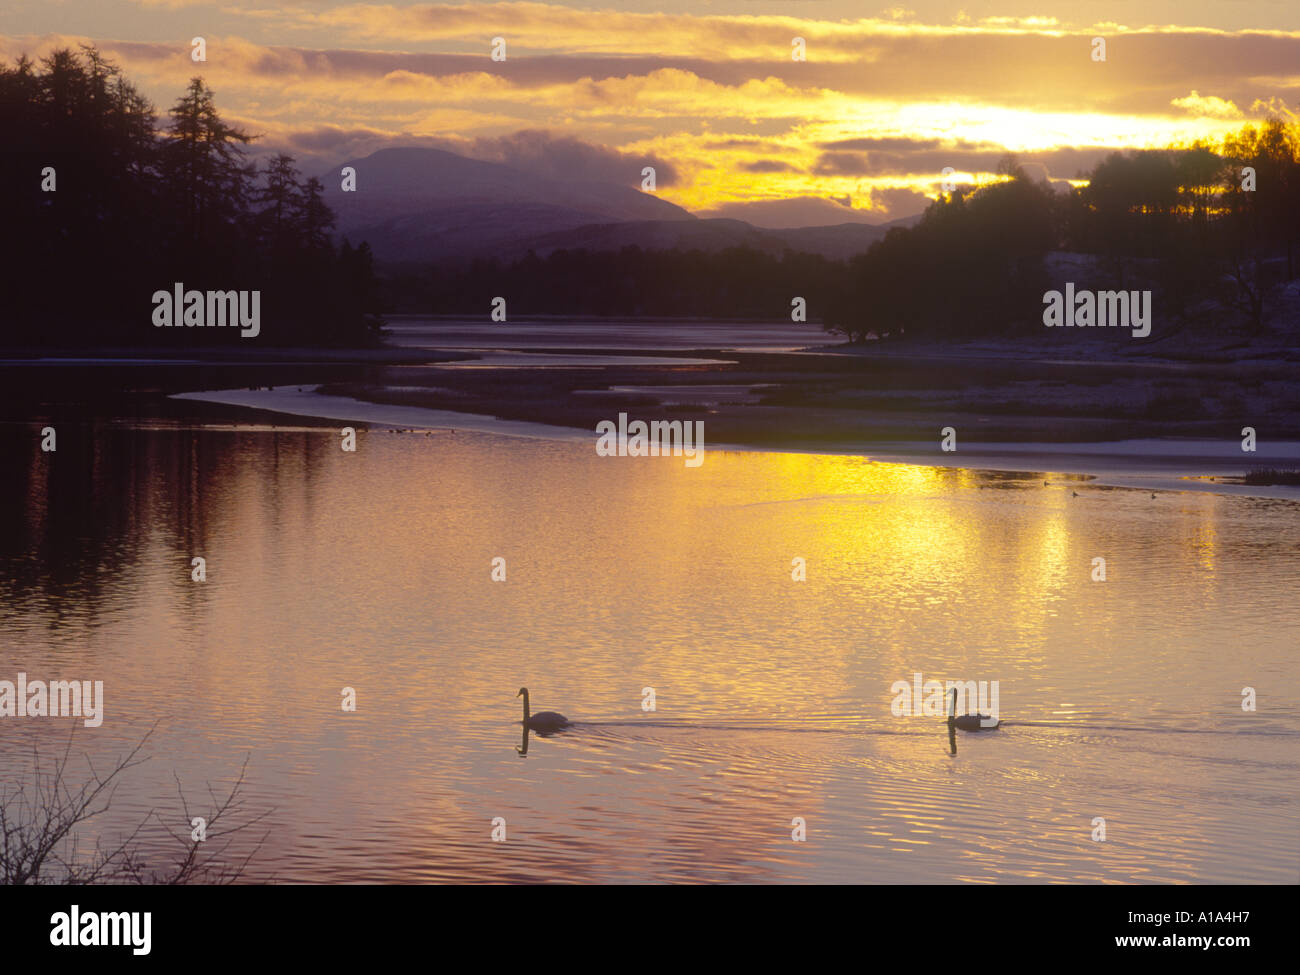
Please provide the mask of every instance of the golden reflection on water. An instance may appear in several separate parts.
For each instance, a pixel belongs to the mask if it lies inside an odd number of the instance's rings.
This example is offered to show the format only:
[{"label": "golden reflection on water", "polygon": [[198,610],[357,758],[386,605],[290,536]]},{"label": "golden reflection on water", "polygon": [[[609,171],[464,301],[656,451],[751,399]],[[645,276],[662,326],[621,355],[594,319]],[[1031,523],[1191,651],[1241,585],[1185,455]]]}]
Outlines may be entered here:
[{"label": "golden reflection on water", "polygon": [[[195,784],[228,779],[248,752],[254,798],[276,812],[263,875],[283,880],[1058,880],[1286,880],[1297,864],[1295,716],[1287,712],[1297,609],[1278,584],[1298,577],[1296,505],[1210,495],[1104,490],[1019,477],[819,455],[710,451],[698,470],[674,458],[598,458],[587,446],[476,435],[361,433],[357,454],[340,451],[337,431],[97,430],[63,430],[57,455],[27,449],[0,481],[0,613],[7,668],[106,679],[110,718],[99,733],[78,733],[79,747],[107,755],[161,718],[153,767],[135,778],[121,815],[171,801],[173,769]],[[999,680],[1003,730],[949,739],[942,719],[890,715],[891,684],[920,672],[926,679]],[[523,756],[514,690],[527,683],[537,710],[559,709],[580,723],[570,733],[531,741]],[[67,728],[4,722],[6,735],[51,742]],[[1103,848],[1088,838],[1096,814],[1121,823]],[[1259,688],[1260,712],[1243,716],[1236,693],[1247,683]],[[491,843],[492,817],[506,817],[511,840]],[[339,710],[342,687],[357,689],[357,713]],[[191,582],[190,559],[207,559],[207,582]],[[808,821],[808,843],[791,841],[793,817]],[[492,558],[506,558],[507,581],[491,582]],[[644,687],[655,688],[657,711],[642,711]],[[1107,582],[1091,580],[1096,557],[1106,559]],[[793,559],[806,559],[807,581],[792,579]],[[1216,734],[1180,734],[1192,723]]]}]

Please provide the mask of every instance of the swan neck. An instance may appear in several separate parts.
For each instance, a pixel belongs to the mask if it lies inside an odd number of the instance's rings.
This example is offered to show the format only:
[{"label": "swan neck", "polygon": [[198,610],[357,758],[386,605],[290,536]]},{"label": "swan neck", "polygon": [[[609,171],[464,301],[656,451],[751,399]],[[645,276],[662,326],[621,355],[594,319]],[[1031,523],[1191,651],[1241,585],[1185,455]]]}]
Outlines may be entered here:
[{"label": "swan neck", "polygon": [[525,691],[523,695],[523,718],[526,723],[530,716],[529,694]]}]

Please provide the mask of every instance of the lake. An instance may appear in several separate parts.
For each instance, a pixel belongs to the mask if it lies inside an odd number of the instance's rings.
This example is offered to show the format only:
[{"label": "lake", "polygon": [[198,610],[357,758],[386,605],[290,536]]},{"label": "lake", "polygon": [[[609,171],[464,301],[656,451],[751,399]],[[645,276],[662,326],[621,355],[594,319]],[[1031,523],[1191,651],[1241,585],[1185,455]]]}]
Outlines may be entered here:
[{"label": "lake", "polygon": [[[156,724],[145,765],[128,771],[110,809],[79,836],[81,848],[129,830],[152,809],[186,832],[175,776],[195,808],[248,764],[244,797],[267,839],[244,879],[292,882],[1114,882],[1293,883],[1300,879],[1300,719],[1295,708],[1300,508],[1295,502],[1197,492],[1151,493],[1050,478],[871,462],[859,457],[711,450],[697,469],[676,458],[597,457],[590,442],[511,438],[487,432],[360,432],[356,453],[342,452],[337,430],[279,426],[62,424],[55,454],[39,451],[39,423],[0,425],[0,675],[105,681],[105,720],[97,729],[70,718],[2,718],[4,782],[29,774],[32,745],[48,757],[72,738],[75,769],[111,761]],[[999,681],[1002,729],[956,736],[956,755],[941,716],[893,716],[893,684],[923,678]],[[560,710],[578,723],[566,733],[521,744],[519,687],[529,686],[534,710]],[[142,842],[161,859],[167,839],[151,826]],[[206,582],[191,581],[192,557],[206,559]],[[340,709],[343,687],[355,689],[356,712]],[[1242,711],[1244,687],[1257,692],[1257,711]],[[493,558],[505,559],[506,581],[492,581]],[[806,560],[806,582],[791,578],[795,558]]]}]

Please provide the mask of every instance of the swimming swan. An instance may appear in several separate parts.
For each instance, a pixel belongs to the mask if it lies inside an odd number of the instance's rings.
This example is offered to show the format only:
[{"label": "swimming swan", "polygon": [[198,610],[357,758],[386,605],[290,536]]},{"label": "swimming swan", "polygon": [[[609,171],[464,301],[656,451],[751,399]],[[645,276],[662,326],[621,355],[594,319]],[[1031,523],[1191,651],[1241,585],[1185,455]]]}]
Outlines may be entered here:
[{"label": "swimming swan", "polygon": [[541,734],[549,734],[569,726],[571,722],[564,715],[551,711],[540,712],[530,716],[529,692],[526,687],[522,687],[517,693],[517,697],[523,696],[523,724],[526,728]]},{"label": "swimming swan", "polygon": [[949,690],[952,698],[948,711],[947,723],[950,731],[956,728],[968,731],[993,730],[1001,724],[1000,720],[986,725],[984,721],[992,720],[990,716],[979,714],[968,714],[960,716],[956,715],[957,688],[953,687]]}]

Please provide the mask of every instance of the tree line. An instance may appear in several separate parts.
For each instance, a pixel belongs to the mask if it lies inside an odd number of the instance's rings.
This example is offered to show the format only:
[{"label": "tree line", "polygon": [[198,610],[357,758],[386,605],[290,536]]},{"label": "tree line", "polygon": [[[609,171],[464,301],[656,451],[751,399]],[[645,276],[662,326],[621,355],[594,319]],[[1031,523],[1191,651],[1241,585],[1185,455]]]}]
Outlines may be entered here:
[{"label": "tree line", "polygon": [[792,297],[805,297],[809,317],[857,342],[870,337],[963,338],[1041,330],[1044,294],[1052,284],[1046,257],[1057,250],[1093,255],[1099,280],[1079,284],[1105,290],[1152,289],[1164,314],[1187,317],[1203,302],[1222,320],[1224,309],[1234,309],[1244,331],[1266,326],[1268,289],[1296,277],[1300,223],[1300,128],[1274,118],[1226,137],[1221,142],[1112,153],[1064,193],[1030,178],[1012,155],[1001,161],[997,179],[981,186],[959,186],[931,204],[914,227],[892,227],[884,238],[847,262],[791,251],[779,254],[740,247],[715,252],[626,248],[614,253],[567,249],[506,262],[487,259],[395,274],[388,283],[393,300],[408,310],[484,316],[494,296],[508,295],[511,313],[779,318],[788,316]]},{"label": "tree line", "polygon": [[254,136],[221,119],[211,90],[199,76],[192,79],[161,125],[154,107],[94,46],[60,50],[36,63],[24,56],[12,65],[0,64],[0,131],[6,135],[0,162],[6,252],[0,301],[0,346],[158,345],[232,341],[224,329],[154,329],[151,319],[153,293],[183,282],[186,289],[261,291],[262,341],[270,345],[359,345],[375,341],[381,300],[368,245],[333,244],[334,215],[324,201],[321,181],[303,177],[288,154],[276,155],[260,167],[246,158]]},{"label": "tree line", "polygon": [[778,254],[738,246],[715,252],[673,249],[652,250],[633,245],[614,251],[558,250],[542,258],[532,252],[512,263],[483,257],[466,263],[446,263],[418,270],[406,269],[386,282],[394,305],[408,311],[485,318],[495,297],[506,296],[509,315],[552,314],[560,315],[728,318],[773,318],[790,309],[793,296],[806,296],[810,317],[816,317],[823,296],[839,285],[845,265],[817,255],[790,251]]}]

